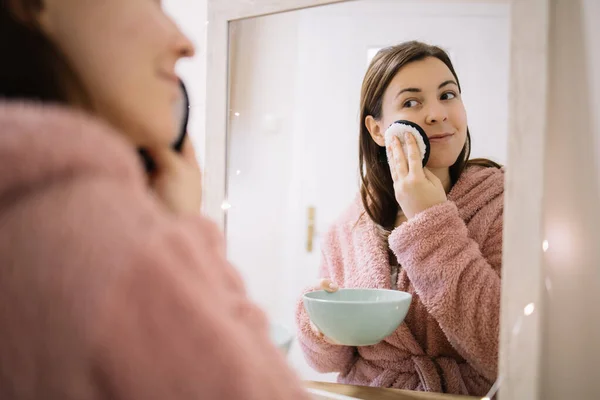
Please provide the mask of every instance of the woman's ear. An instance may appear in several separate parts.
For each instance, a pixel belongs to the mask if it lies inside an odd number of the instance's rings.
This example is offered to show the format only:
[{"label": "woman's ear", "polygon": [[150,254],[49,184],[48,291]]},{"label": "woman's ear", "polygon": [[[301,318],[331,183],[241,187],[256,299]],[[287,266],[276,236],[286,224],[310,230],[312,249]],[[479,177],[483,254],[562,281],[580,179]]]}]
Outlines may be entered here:
[{"label": "woman's ear", "polygon": [[365,118],[365,125],[371,136],[374,141],[381,147],[385,147],[385,143],[384,132],[382,128],[380,122],[370,115]]}]

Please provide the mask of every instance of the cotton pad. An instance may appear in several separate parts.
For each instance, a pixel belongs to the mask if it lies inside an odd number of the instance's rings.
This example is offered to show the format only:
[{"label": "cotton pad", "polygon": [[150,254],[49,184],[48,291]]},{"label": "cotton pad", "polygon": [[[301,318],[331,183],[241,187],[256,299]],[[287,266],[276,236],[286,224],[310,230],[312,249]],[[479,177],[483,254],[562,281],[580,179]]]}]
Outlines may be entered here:
[{"label": "cotton pad", "polygon": [[429,159],[430,151],[430,144],[425,132],[419,125],[407,120],[400,120],[391,124],[389,128],[386,131],[384,135],[386,147],[387,147],[391,144],[394,137],[398,137],[405,155],[407,155],[407,148],[404,137],[404,133],[407,132],[411,133],[414,137],[420,151],[424,167]]}]

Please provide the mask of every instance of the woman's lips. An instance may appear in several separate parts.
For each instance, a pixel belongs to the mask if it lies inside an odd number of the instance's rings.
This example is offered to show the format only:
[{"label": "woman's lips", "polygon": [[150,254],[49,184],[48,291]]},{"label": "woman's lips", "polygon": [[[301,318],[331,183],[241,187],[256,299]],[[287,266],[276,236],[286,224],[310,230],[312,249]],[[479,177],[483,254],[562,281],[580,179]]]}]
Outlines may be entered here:
[{"label": "woman's lips", "polygon": [[451,133],[445,133],[443,134],[435,135],[428,138],[430,142],[441,142],[447,140],[448,140],[455,134]]},{"label": "woman's lips", "polygon": [[159,74],[160,77],[165,80],[171,82],[169,83],[179,84],[180,78],[175,74],[170,73],[162,71],[160,71]]}]

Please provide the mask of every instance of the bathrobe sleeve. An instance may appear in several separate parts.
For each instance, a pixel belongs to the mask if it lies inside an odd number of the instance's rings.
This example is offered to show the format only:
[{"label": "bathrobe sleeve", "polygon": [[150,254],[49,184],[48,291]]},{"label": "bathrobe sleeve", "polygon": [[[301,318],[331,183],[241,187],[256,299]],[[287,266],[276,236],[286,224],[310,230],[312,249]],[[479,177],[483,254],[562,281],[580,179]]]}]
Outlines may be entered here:
[{"label": "bathrobe sleeve", "polygon": [[466,224],[460,216],[456,204],[450,201],[433,207],[419,214],[393,231],[389,238],[390,247],[394,252],[428,311],[437,321],[453,347],[479,372],[488,379],[493,381],[497,375],[501,281],[500,276],[502,252],[502,237],[503,197],[499,196],[490,201],[476,216],[481,229],[487,232],[481,246],[469,236]]}]

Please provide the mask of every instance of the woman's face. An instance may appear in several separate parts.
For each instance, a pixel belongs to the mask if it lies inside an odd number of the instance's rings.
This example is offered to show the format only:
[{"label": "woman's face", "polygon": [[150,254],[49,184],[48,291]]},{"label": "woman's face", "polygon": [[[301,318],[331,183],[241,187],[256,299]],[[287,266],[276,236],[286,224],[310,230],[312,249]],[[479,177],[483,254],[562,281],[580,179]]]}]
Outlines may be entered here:
[{"label": "woman's face", "polygon": [[193,45],[163,11],[160,0],[45,0],[39,16],[40,25],[44,31],[63,53],[80,79],[96,113],[117,127],[138,146],[155,145],[170,145],[176,137],[180,114],[174,111],[181,94],[175,67],[177,60],[193,55]]},{"label": "woman's face", "polygon": [[376,120],[372,117],[367,117],[365,123],[374,140],[381,146],[385,146],[384,135],[387,128],[394,122],[398,120],[408,120],[418,124],[425,130],[431,145],[430,157],[427,166],[431,168],[447,168],[455,163],[466,141],[467,129],[467,117],[456,80],[447,66],[440,59],[430,57],[423,60],[410,63],[400,69],[387,88],[384,94],[381,119]]}]

